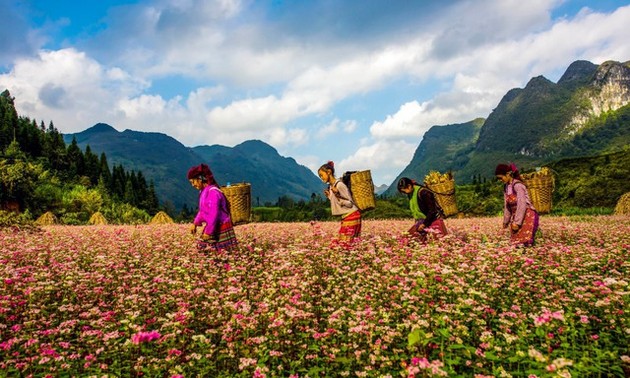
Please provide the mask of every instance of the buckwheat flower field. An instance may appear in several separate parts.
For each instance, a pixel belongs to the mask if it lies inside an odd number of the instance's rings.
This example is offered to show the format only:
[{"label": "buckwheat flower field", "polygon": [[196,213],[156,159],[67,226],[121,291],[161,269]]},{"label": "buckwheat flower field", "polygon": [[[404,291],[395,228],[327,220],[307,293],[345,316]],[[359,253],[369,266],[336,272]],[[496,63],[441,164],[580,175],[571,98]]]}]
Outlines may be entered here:
[{"label": "buckwheat flower field", "polygon": [[104,226],[50,226],[35,232],[0,230],[0,377],[427,377],[431,376],[466,377],[623,377],[630,373],[630,220],[622,217],[604,216],[575,218],[542,217],[541,234],[533,248],[512,248],[498,218],[447,219],[451,235],[423,246],[403,236],[412,220],[364,221],[362,239],[351,246],[331,242],[339,223],[254,223],[235,227],[241,247],[230,255],[207,257],[196,250],[188,225]]}]

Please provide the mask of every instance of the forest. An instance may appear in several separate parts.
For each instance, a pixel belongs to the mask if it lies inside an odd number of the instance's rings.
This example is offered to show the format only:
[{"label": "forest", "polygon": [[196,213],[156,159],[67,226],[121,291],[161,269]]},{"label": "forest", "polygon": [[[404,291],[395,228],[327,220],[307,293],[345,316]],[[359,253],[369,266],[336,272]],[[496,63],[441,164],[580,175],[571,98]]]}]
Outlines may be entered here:
[{"label": "forest", "polygon": [[119,165],[114,165],[110,170],[105,153],[98,156],[92,152],[89,146],[83,152],[75,142],[66,145],[61,134],[51,121],[47,127],[43,120],[38,124],[36,120],[18,116],[10,93],[6,89],[0,96],[0,210],[4,210],[2,219],[19,213],[19,220],[26,221],[36,219],[44,213],[51,212],[63,224],[86,224],[93,213],[100,212],[110,223],[145,223],[158,211],[160,205],[152,182],[148,183],[142,172],[128,171]]}]

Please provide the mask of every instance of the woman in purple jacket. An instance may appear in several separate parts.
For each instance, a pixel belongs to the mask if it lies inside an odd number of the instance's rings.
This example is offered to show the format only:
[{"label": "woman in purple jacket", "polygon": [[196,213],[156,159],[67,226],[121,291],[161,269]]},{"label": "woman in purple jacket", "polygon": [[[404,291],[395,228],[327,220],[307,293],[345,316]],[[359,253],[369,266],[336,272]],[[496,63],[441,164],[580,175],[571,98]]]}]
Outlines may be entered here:
[{"label": "woman in purple jacket", "polygon": [[534,244],[536,234],[539,224],[539,215],[532,204],[528,194],[527,188],[523,182],[517,168],[514,164],[498,164],[495,170],[495,174],[497,178],[504,183],[504,212],[503,227],[511,230],[511,243],[515,245],[521,245],[530,246]]},{"label": "woman in purple jacket", "polygon": [[195,235],[199,226],[205,225],[198,241],[198,248],[205,251],[210,250],[230,250],[238,245],[231,219],[229,204],[225,196],[220,189],[211,171],[208,166],[204,164],[200,164],[189,169],[187,177],[193,187],[200,191],[199,202],[199,209],[191,228],[191,233]]}]

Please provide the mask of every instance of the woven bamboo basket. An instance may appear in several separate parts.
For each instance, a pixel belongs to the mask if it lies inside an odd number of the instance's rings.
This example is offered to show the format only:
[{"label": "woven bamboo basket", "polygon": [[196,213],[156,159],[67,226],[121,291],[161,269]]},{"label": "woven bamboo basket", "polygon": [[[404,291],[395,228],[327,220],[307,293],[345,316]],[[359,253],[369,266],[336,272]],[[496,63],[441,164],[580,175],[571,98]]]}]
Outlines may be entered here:
[{"label": "woven bamboo basket", "polygon": [[454,215],[458,213],[458,211],[455,194],[455,184],[454,180],[450,180],[442,183],[435,184],[431,184],[427,185],[431,191],[433,191],[436,199],[438,203],[444,212],[444,215],[448,217]]},{"label": "woven bamboo basket", "polygon": [[364,211],[374,209],[376,206],[374,191],[374,185],[371,176],[371,170],[366,170],[364,171],[358,171],[351,174],[350,177],[351,189],[353,198],[358,208]]},{"label": "woven bamboo basket", "polygon": [[544,167],[539,171],[527,174],[522,174],[523,183],[526,185],[531,202],[539,214],[545,214],[550,213],[552,206],[552,195],[555,185],[554,177],[550,169]]},{"label": "woven bamboo basket", "polygon": [[233,224],[245,223],[250,221],[251,211],[251,184],[247,183],[239,183],[228,186],[222,186],[221,190],[226,197],[230,206],[231,219]]}]

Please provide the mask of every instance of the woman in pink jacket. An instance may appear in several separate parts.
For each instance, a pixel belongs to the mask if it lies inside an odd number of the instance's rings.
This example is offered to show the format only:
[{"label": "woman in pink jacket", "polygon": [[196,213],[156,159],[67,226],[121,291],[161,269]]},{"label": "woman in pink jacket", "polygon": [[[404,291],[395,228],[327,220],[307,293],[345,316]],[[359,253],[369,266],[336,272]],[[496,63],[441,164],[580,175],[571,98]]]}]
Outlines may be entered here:
[{"label": "woman in pink jacket", "polygon": [[505,164],[498,164],[495,170],[496,177],[504,183],[504,212],[503,227],[510,229],[511,235],[510,239],[512,244],[519,245],[530,246],[534,244],[536,234],[539,224],[539,215],[532,204],[528,194],[527,188],[523,182],[516,166],[513,163],[509,165]]},{"label": "woman in pink jacket", "polygon": [[198,248],[205,251],[212,250],[216,251],[232,249],[238,245],[231,219],[229,204],[225,196],[220,189],[211,171],[208,166],[204,164],[200,164],[189,169],[187,177],[193,187],[200,191],[199,202],[199,209],[191,228],[191,232],[194,236],[197,232],[197,227],[204,226],[198,241]]}]

